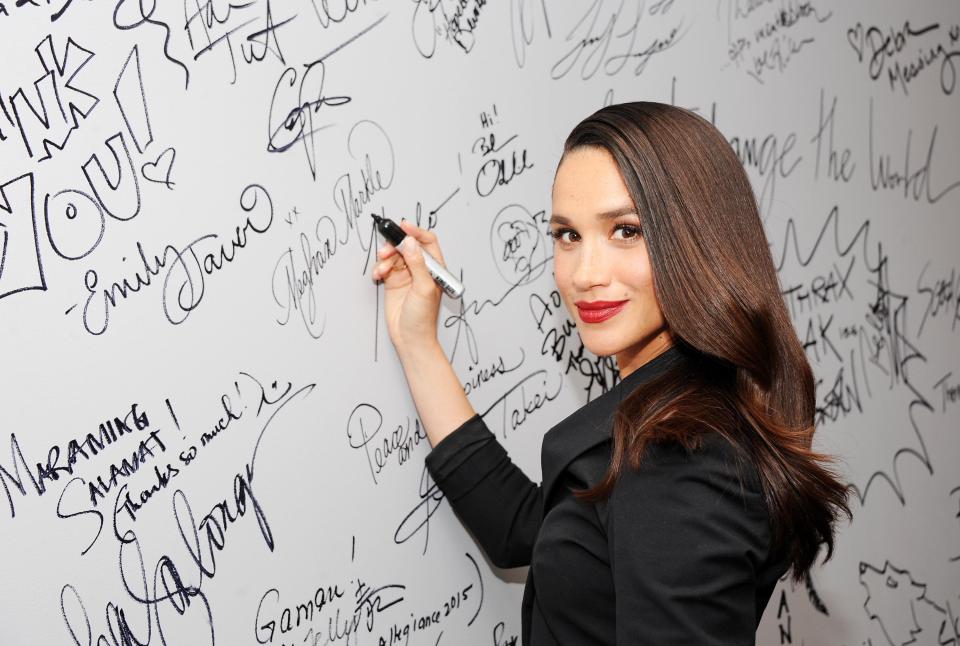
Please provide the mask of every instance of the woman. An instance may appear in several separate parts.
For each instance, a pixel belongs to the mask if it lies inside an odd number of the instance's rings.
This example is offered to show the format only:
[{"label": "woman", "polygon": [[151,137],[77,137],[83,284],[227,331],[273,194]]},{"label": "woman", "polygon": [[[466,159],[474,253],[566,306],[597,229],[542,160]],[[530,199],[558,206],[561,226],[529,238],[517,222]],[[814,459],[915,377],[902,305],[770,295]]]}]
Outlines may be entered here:
[{"label": "woman", "polygon": [[708,122],[687,110],[659,103],[637,102],[605,107],[578,124],[566,140],[553,185],[551,227],[556,285],[587,349],[599,356],[615,355],[622,381],[547,432],[542,445],[543,484],[532,483],[514,464],[470,404],[436,337],[440,292],[425,268],[420,245],[443,262],[436,236],[405,221],[402,226],[419,244],[380,248],[373,278],[385,281],[385,318],[432,449],[426,460],[432,477],[493,562],[500,567],[530,565],[522,608],[522,644],[754,644],[756,628],[776,582],[790,569],[795,581],[804,579],[823,543],[832,555],[835,526],[841,512],[850,517],[846,488],[829,469],[830,458],[811,451],[815,395],[813,374],[785,307],[751,186],[743,169],[724,137]]}]

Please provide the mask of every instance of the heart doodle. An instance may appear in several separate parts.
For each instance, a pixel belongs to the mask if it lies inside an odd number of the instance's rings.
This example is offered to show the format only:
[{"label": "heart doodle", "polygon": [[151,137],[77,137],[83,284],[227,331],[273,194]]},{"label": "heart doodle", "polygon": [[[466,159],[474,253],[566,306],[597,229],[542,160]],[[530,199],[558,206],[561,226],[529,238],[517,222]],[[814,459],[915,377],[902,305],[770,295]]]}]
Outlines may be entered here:
[{"label": "heart doodle", "polygon": [[141,170],[143,177],[149,181],[162,184],[172,190],[175,185],[170,178],[174,161],[176,156],[176,151],[172,146],[163,151],[155,161],[147,162],[142,165]]},{"label": "heart doodle", "polygon": [[863,61],[864,32],[863,25],[858,22],[856,26],[847,30],[847,41],[857,54],[859,63]]}]

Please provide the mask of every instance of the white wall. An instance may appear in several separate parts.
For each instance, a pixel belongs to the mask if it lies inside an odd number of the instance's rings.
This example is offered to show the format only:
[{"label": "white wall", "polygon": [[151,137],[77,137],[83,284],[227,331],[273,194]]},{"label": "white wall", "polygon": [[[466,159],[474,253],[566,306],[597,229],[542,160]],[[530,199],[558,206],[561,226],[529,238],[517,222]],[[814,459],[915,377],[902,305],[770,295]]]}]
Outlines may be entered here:
[{"label": "white wall", "polygon": [[[430,3],[299,0],[225,3],[54,0],[21,6],[0,1],[0,423],[1,439],[0,490],[0,641],[5,645],[69,643],[232,644],[507,644],[519,634],[523,571],[495,572],[423,471],[427,446],[381,318],[382,290],[371,283],[371,212],[436,228],[449,263],[468,286],[463,302],[445,301],[440,337],[472,399],[517,463],[538,479],[540,438],[552,425],[612,383],[613,364],[584,355],[561,307],[553,306],[547,228],[552,177],[566,132],[603,103],[640,100],[672,102],[710,117],[741,153],[756,191],[783,288],[818,378],[818,447],[842,456],[844,472],[856,487],[853,524],[843,529],[834,559],[814,573],[811,590],[780,582],[757,633],[761,644],[949,644],[960,640],[960,276],[958,270],[960,8],[956,2],[566,2]],[[119,429],[130,428],[95,455],[85,437]],[[505,259],[505,230],[522,232],[520,249]]]}]

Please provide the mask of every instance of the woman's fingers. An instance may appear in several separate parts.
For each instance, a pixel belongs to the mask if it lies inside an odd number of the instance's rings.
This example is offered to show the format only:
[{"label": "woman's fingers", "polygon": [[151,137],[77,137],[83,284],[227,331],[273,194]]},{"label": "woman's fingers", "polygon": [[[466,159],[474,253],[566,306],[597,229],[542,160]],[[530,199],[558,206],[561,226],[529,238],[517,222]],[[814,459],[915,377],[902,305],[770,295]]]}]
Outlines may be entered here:
[{"label": "woman's fingers", "polygon": [[436,234],[431,231],[425,230],[418,227],[412,222],[408,220],[403,220],[398,224],[407,234],[413,236],[420,244],[420,246],[441,263],[445,265],[443,258],[442,252],[439,246]]},{"label": "woman's fingers", "polygon": [[[406,270],[405,262],[400,254],[396,252],[394,247],[389,250],[381,249],[377,252],[378,256],[387,255],[387,258],[376,263],[372,272],[372,278],[375,280],[384,280],[395,270]],[[385,255],[380,252],[387,252]]]},{"label": "woman's fingers", "polygon": [[[387,242],[376,251],[379,261],[373,269],[372,276],[374,280],[384,280],[396,269],[406,270],[406,266],[401,255],[395,246]],[[422,249],[426,251],[442,264],[445,265],[436,234],[418,227],[412,222],[408,220],[400,220],[399,225],[406,233],[417,241]]]},{"label": "woman's fingers", "polygon": [[424,254],[419,241],[409,233],[397,250],[402,254],[401,262],[405,262],[414,287],[423,296],[431,296],[438,287],[433,280],[426,265]]},{"label": "woman's fingers", "polygon": [[388,273],[389,269],[393,264],[388,260],[393,256],[397,254],[396,248],[392,245],[388,243],[378,249],[376,253],[379,260],[375,265],[372,272],[372,276],[374,280],[379,280]]}]

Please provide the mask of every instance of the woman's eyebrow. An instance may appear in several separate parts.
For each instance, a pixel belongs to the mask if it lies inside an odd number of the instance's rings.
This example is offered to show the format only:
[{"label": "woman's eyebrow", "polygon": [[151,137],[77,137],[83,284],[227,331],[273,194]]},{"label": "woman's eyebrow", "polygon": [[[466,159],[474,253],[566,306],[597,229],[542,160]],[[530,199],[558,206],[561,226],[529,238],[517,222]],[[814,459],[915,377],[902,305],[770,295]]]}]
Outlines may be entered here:
[{"label": "woman's eyebrow", "polygon": [[[596,218],[600,220],[607,220],[614,219],[623,215],[636,214],[636,208],[632,205],[627,205],[604,211],[596,214]],[[553,212],[550,219],[550,224],[568,225],[572,223],[567,217]]]}]

